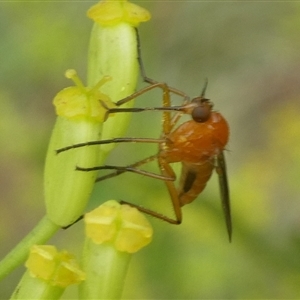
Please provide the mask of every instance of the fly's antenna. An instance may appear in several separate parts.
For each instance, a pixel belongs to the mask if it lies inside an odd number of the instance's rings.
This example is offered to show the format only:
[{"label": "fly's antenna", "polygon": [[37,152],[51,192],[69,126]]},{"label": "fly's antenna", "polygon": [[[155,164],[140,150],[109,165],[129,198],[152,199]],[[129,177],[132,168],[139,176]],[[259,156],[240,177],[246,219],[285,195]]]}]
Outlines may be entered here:
[{"label": "fly's antenna", "polygon": [[208,83],[208,78],[206,78],[205,81],[202,91],[200,96],[203,97],[204,97],[207,89]]}]

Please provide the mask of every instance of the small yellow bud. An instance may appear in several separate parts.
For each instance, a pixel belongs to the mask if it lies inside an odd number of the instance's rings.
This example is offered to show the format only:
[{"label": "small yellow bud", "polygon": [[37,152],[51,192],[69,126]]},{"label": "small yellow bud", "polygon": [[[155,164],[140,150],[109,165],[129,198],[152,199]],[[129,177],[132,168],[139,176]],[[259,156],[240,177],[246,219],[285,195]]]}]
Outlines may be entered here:
[{"label": "small yellow bud", "polygon": [[41,279],[49,283],[50,285],[62,287],[64,288],[72,284],[78,283],[85,279],[85,275],[79,268],[75,260],[74,256],[70,254],[66,251],[58,252],[54,246],[48,245],[34,245],[30,251],[29,257],[25,264],[30,272],[31,276]]},{"label": "small yellow bud", "polygon": [[55,105],[57,115],[73,120],[81,120],[87,118],[99,122],[103,122],[104,117],[105,113],[105,108],[101,104],[99,100],[101,100],[106,103],[110,108],[113,104],[108,96],[100,92],[99,89],[102,85],[111,80],[111,77],[105,76],[91,89],[86,88],[81,81],[77,75],[76,70],[67,70],[65,74],[66,77],[71,79],[77,86],[68,87],[59,92],[55,97],[53,101],[54,107]]},{"label": "small yellow bud", "polygon": [[130,253],[134,253],[145,246],[151,242],[153,233],[153,230],[150,224],[143,214],[135,208],[128,205],[121,205],[120,218],[122,221],[118,234],[115,240],[115,244],[116,248],[120,251],[125,251]]},{"label": "small yellow bud", "polygon": [[91,7],[88,11],[88,17],[92,19],[97,23],[101,25],[108,26],[116,25],[122,22],[126,22],[133,26],[138,26],[140,22],[145,22],[151,19],[151,14],[145,9],[135,4],[125,1],[127,0],[119,1],[108,0],[106,1],[101,1],[97,4]]},{"label": "small yellow bud", "polygon": [[135,208],[128,205],[120,205],[116,200],[110,200],[103,204],[93,211],[85,215],[86,231],[87,236],[92,239],[95,244],[101,244],[105,242],[112,243],[118,251],[132,253],[136,252],[151,242],[153,233],[153,230],[150,224],[142,213]]},{"label": "small yellow bud", "polygon": [[84,218],[86,225],[86,235],[93,240],[94,244],[101,244],[112,239],[116,235],[117,227],[117,220],[119,212],[118,210],[120,205],[118,202],[114,202],[110,201],[112,202],[107,202],[103,205],[100,206],[91,212],[86,214]]}]

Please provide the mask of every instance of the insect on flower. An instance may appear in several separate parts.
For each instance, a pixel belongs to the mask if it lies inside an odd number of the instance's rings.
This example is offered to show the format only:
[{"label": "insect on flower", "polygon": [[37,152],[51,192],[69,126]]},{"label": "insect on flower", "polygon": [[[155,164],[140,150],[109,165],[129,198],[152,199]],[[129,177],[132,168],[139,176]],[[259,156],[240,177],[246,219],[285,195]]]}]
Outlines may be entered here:
[{"label": "insect on flower", "polygon": [[[73,145],[57,150],[57,153],[79,147],[115,143],[126,143],[130,142],[147,143],[155,143],[159,145],[158,153],[128,166],[116,166],[106,165],[89,168],[77,166],[76,169],[82,171],[90,171],[111,169],[113,172],[97,179],[99,181],[119,175],[125,172],[132,172],[163,180],[167,186],[175,213],[174,219],[132,203],[120,201],[135,207],[141,211],[172,224],[180,224],[182,220],[182,212],[181,207],[194,201],[204,189],[214,170],[218,173],[222,205],[229,239],[231,242],[232,229],[229,192],[224,152],[229,136],[229,127],[227,122],[221,114],[213,110],[213,105],[209,99],[205,98],[205,93],[207,86],[207,81],[200,96],[191,99],[183,92],[171,87],[164,83],[158,82],[146,76],[140,54],[140,42],[137,34],[138,42],[139,61],[142,77],[148,86],[117,102],[115,106],[119,106],[155,88],[160,88],[163,92],[163,107],[131,108],[107,108],[107,116],[112,113],[124,112],[163,111],[163,128],[160,139],[142,138],[116,138]],[[157,159],[161,174],[157,174],[140,169],[138,167]],[[180,161],[182,166],[178,189],[174,183],[176,176],[171,164]],[[183,104],[179,106],[171,106],[171,93],[183,97]],[[191,119],[177,126],[178,122],[183,114],[191,115]]]}]

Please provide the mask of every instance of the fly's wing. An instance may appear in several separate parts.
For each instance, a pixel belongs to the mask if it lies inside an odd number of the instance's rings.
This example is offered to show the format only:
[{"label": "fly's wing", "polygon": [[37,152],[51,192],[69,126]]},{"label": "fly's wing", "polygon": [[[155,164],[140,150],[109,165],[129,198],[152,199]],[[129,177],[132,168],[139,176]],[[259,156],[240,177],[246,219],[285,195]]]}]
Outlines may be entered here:
[{"label": "fly's wing", "polygon": [[223,151],[221,151],[217,156],[216,158],[217,162],[216,170],[218,174],[219,180],[219,184],[220,188],[222,205],[225,218],[226,225],[229,238],[229,240],[231,243],[232,229],[231,215],[230,204],[229,189],[228,184],[225,159]]}]

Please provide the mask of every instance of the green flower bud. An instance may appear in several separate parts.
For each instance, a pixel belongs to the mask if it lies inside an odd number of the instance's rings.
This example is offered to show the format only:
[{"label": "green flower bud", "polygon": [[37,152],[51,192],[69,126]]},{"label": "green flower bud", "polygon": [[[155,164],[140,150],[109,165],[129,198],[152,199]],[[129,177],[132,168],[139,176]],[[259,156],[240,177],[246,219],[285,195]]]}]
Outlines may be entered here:
[{"label": "green flower bud", "polygon": [[109,103],[109,97],[99,91],[99,87],[107,82],[110,78],[106,76],[101,79],[92,89],[85,88],[77,76],[75,71],[68,70],[67,74],[78,86],[69,87],[58,93],[54,99],[54,103],[58,117],[51,138],[46,159],[45,170],[45,199],[48,217],[53,222],[61,226],[66,226],[74,222],[83,212],[93,187],[97,172],[80,172],[75,170],[76,166],[96,166],[99,162],[99,147],[84,147],[57,154],[55,150],[71,145],[99,139],[105,110],[101,105],[99,99]]},{"label": "green flower bud", "polygon": [[[111,0],[109,1],[102,1],[91,8],[88,12],[88,16],[95,21],[90,42],[88,81],[88,85],[93,86],[97,80],[105,75],[111,76],[112,80],[105,85],[102,89],[103,93],[108,94],[113,103],[132,94],[135,90],[138,76],[137,45],[136,33],[134,27],[138,26],[140,22],[148,21],[151,17],[148,11],[136,5],[124,0],[116,1]],[[109,118],[103,125],[102,139],[108,139],[123,136],[128,126],[130,118],[130,114],[126,113],[119,113]],[[113,149],[114,144],[101,145],[101,155],[105,156]],[[122,107],[132,107],[135,102],[130,101]]]},{"label": "green flower bud", "polygon": [[[58,116],[51,139],[46,160],[45,173],[45,195],[47,214],[51,221],[61,226],[66,226],[74,222],[83,212],[93,187],[97,172],[83,172],[75,171],[75,166],[90,167],[103,164],[107,154],[114,148],[113,144],[107,145],[84,147],[70,150],[57,155],[55,150],[75,144],[96,140],[122,136],[127,128],[130,114],[121,114],[111,115],[103,126],[103,130],[101,134],[104,110],[99,100],[103,101],[109,106],[113,106],[113,103],[133,93],[136,86],[138,71],[136,35],[133,25],[137,26],[140,22],[150,19],[150,15],[147,11],[126,1],[104,1],[96,5],[89,10],[88,14],[95,22],[91,36],[88,69],[88,88],[85,88],[78,78],[74,75],[74,71],[68,71],[68,75],[73,79],[77,86],[64,89],[55,97],[54,102]],[[132,100],[126,106],[133,106]],[[98,90],[101,85],[101,92]],[[106,21],[102,22],[103,17]]]}]

